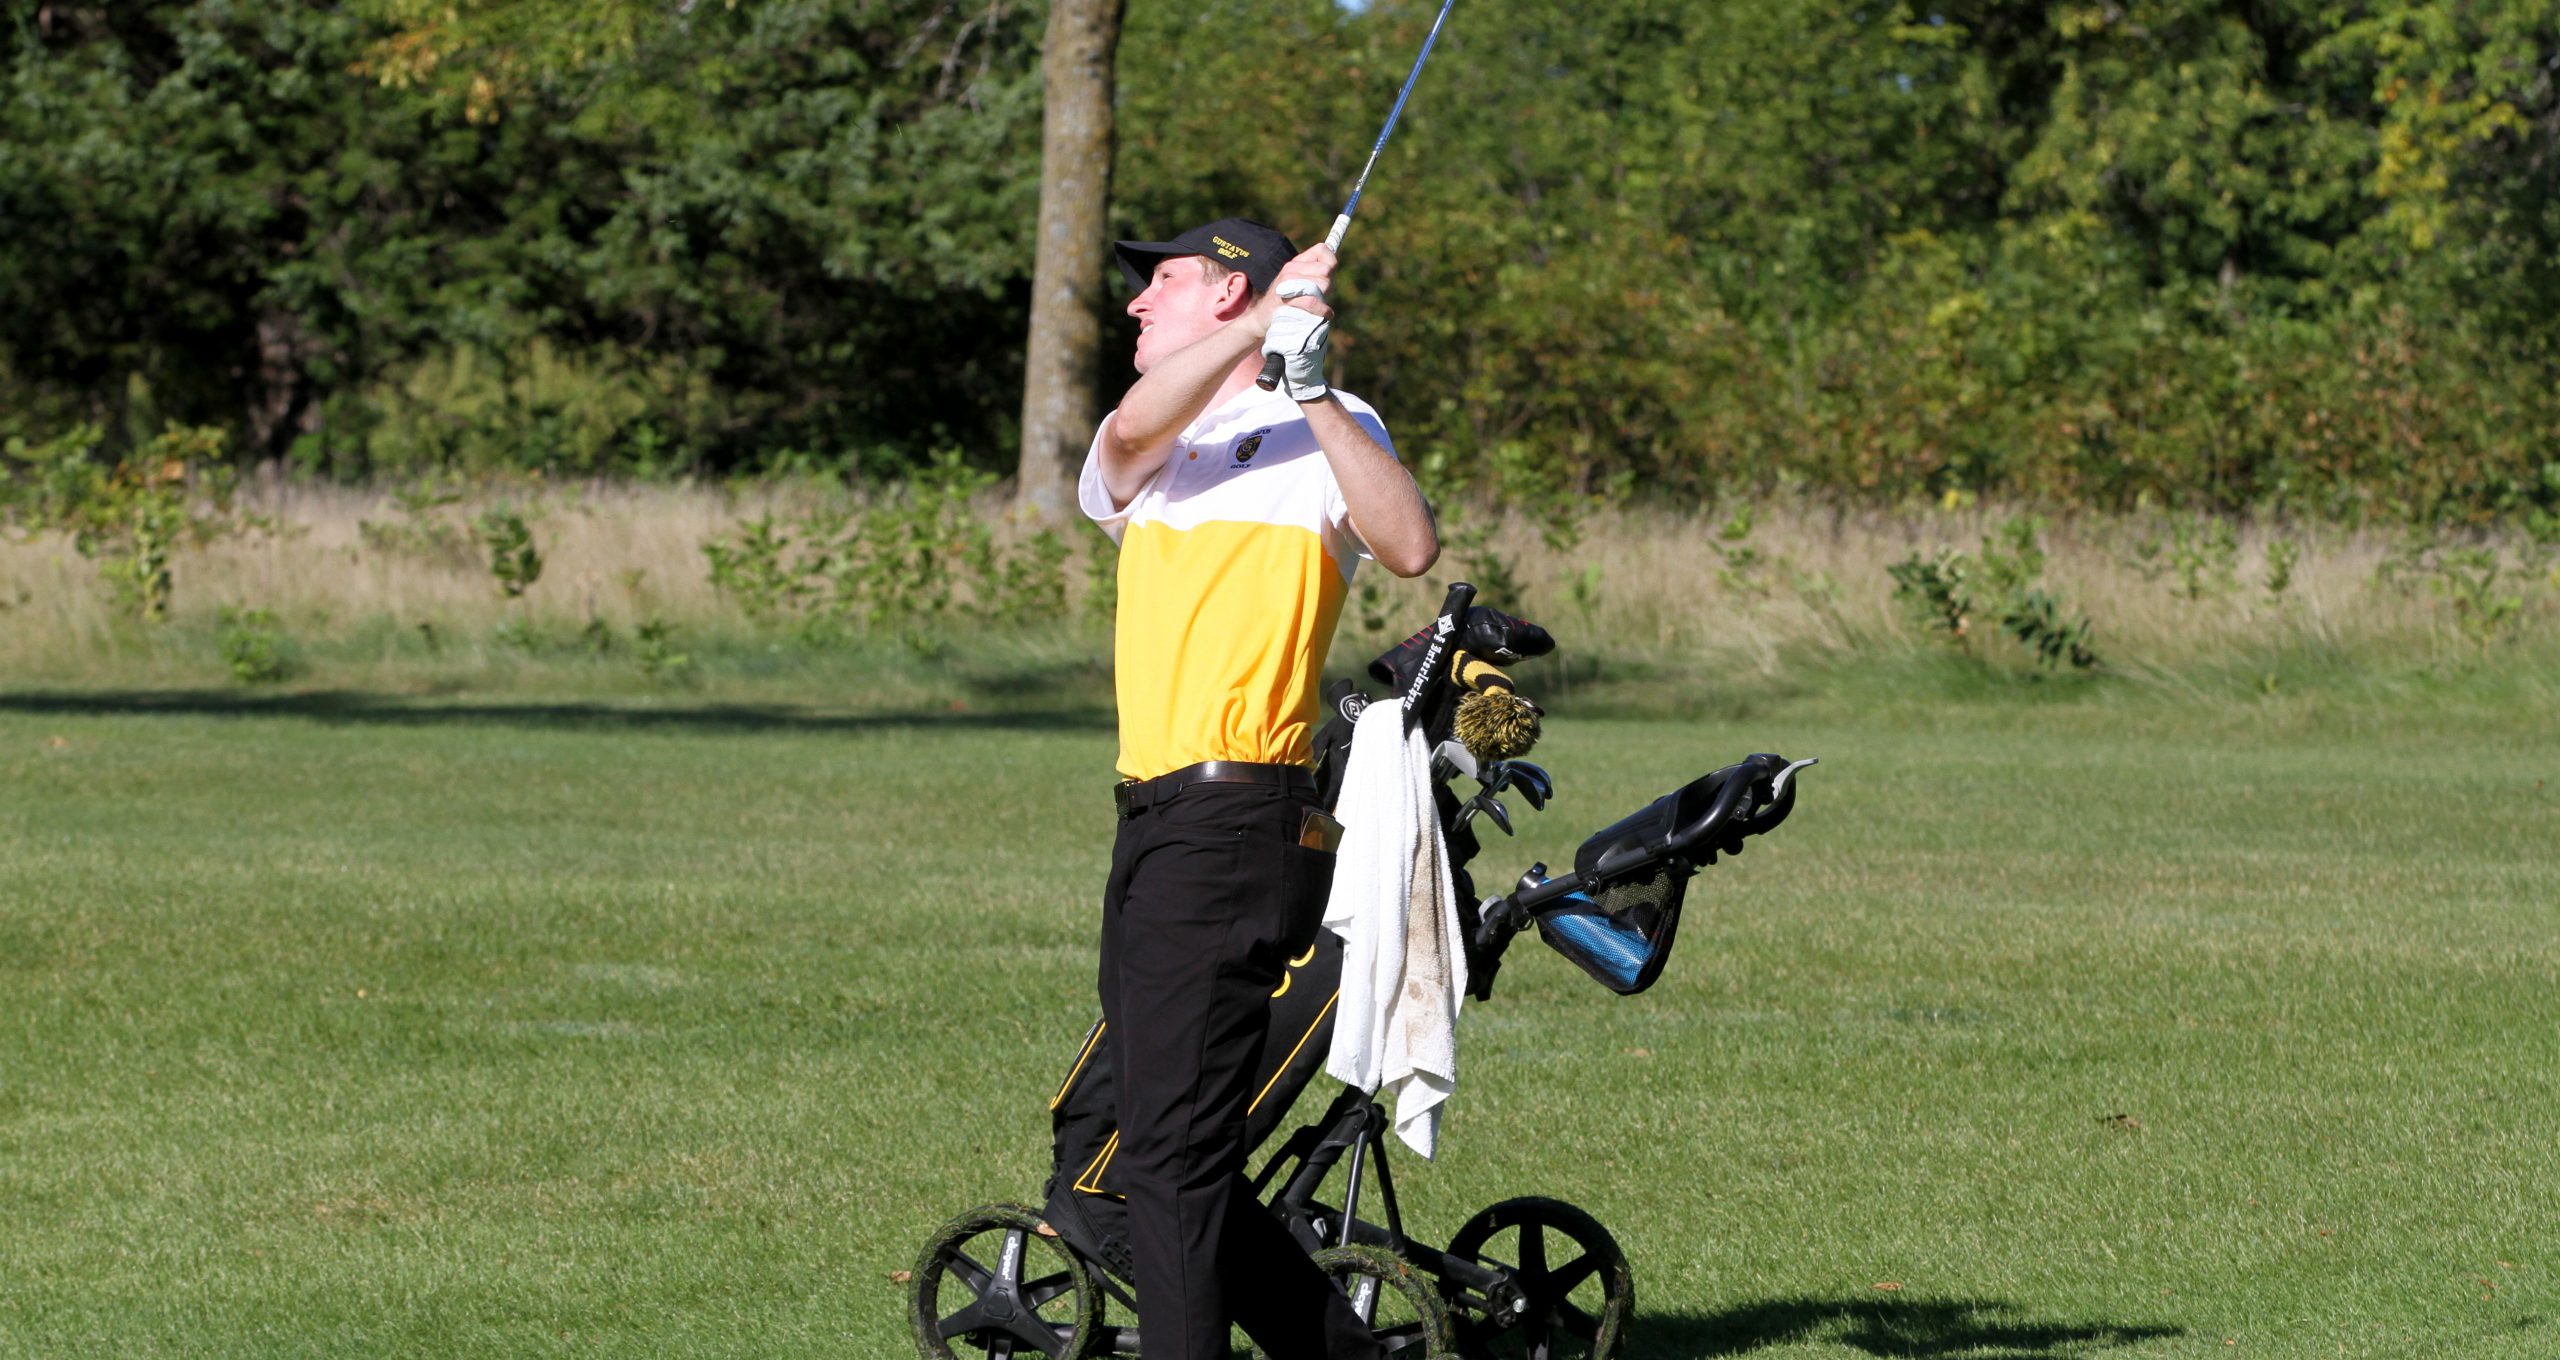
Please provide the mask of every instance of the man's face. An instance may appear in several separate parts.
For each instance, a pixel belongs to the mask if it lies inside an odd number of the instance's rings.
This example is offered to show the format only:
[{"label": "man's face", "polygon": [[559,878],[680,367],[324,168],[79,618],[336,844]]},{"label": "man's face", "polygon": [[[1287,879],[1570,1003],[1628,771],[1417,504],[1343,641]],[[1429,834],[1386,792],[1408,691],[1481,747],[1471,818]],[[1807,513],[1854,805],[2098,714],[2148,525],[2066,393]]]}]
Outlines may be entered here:
[{"label": "man's face", "polygon": [[1204,256],[1178,256],[1158,260],[1148,286],[1127,304],[1126,313],[1140,324],[1135,350],[1135,367],[1142,375],[1157,361],[1214,332],[1244,308],[1247,287],[1241,274],[1222,274],[1212,280]]}]

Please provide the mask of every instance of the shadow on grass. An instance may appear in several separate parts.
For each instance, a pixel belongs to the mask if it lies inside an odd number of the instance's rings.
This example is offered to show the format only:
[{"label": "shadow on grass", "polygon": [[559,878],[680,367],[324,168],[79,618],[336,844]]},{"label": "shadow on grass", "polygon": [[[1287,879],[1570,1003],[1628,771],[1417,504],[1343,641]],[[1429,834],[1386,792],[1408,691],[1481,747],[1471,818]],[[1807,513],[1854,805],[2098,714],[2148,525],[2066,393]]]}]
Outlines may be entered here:
[{"label": "shadow on grass", "polygon": [[217,690],[0,693],[0,713],[58,716],[198,716],[224,718],[291,718],[324,724],[401,726],[476,725],[724,732],[857,732],[912,727],[1037,731],[1113,731],[1111,710],[1100,706],[894,711],[870,713],[837,713],[780,705],[720,704],[650,707],[591,702],[451,702],[355,691],[324,691],[284,694],[247,694]]},{"label": "shadow on grass", "polygon": [[1637,1317],[1627,1352],[1628,1360],[1696,1360],[1743,1355],[1780,1344],[1821,1343],[1876,1357],[1916,1360],[1963,1356],[1971,1360],[2050,1360],[2099,1355],[2121,1346],[2185,1334],[2177,1327],[2047,1321],[2026,1317],[2013,1305],[2001,1301],[1908,1299],[1894,1297],[1804,1298],[1755,1301],[1711,1314],[1645,1313]]}]

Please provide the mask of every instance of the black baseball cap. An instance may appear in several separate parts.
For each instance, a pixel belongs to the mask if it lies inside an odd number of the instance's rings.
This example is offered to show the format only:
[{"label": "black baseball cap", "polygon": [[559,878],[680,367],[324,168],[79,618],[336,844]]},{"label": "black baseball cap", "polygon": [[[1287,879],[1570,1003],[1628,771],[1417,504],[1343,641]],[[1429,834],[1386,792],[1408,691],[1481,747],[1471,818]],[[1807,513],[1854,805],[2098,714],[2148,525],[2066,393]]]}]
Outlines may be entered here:
[{"label": "black baseball cap", "polygon": [[1257,295],[1269,290],[1283,265],[1298,252],[1286,236],[1270,226],[1247,219],[1230,217],[1188,230],[1166,242],[1117,241],[1114,245],[1115,255],[1133,286],[1142,292],[1150,283],[1156,264],[1164,258],[1197,255],[1216,261],[1244,275]]}]

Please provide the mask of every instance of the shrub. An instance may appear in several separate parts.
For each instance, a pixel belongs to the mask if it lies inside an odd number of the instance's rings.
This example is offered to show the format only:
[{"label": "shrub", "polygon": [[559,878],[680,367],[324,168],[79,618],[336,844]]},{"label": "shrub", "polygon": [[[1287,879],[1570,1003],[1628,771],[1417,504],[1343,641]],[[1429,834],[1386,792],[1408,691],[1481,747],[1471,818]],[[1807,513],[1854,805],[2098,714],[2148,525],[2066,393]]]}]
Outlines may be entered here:
[{"label": "shrub", "polygon": [[[991,622],[1018,623],[1069,617],[1068,542],[1046,528],[1006,545],[976,505],[997,479],[946,451],[926,470],[881,494],[867,509],[819,506],[784,524],[769,514],[746,521],[731,533],[702,544],[710,583],[756,622],[791,620],[806,640],[820,641],[856,631],[895,631],[921,645],[932,627],[956,613]],[[1098,539],[1097,556],[1089,561],[1087,610],[1109,608],[1108,542]]]},{"label": "shrub", "polygon": [[2225,596],[2238,588],[2238,539],[2236,527],[2225,518],[2197,512],[2172,516],[2163,530],[2146,536],[2135,547],[2134,564],[2147,581],[2167,576],[2174,578],[2178,595],[2192,602]]},{"label": "shrub", "polygon": [[1066,616],[1068,590],[1066,568],[1069,552],[1063,537],[1054,530],[1040,529],[1010,552],[1000,552],[991,535],[975,543],[971,564],[980,600],[988,602],[989,612],[1001,622],[1022,623],[1059,620]]},{"label": "shrub", "polygon": [[2301,545],[2290,538],[2277,538],[2268,543],[2266,551],[2266,575],[2265,588],[2271,596],[2282,596],[2289,588],[2302,555]]},{"label": "shrub", "polygon": [[1764,596],[1770,588],[1764,574],[1768,564],[1764,552],[1749,542],[1755,523],[1756,512],[1750,502],[1740,502],[1718,528],[1715,536],[1707,545],[1722,563],[1716,577],[1733,594],[1753,598]]},{"label": "shrub", "polygon": [[216,635],[218,652],[235,681],[244,685],[270,684],[286,679],[291,669],[286,652],[287,642],[275,615],[267,609],[223,607],[219,610]]},{"label": "shrub", "polygon": [[541,577],[543,562],[526,519],[511,506],[499,505],[487,509],[473,521],[473,536],[485,550],[490,574],[506,599],[520,598]]},{"label": "shrub", "polygon": [[677,650],[674,641],[675,626],[655,616],[642,621],[635,631],[634,658],[643,675],[654,681],[675,681],[691,675],[692,658]]},{"label": "shrub", "polygon": [[791,559],[792,538],[777,527],[774,516],[767,514],[745,522],[731,538],[704,543],[701,548],[709,563],[709,581],[715,590],[736,600],[751,620],[764,621],[789,611],[816,587],[809,574],[797,568]]},{"label": "shrub", "polygon": [[[2452,609],[2458,629],[2483,653],[2514,627],[2523,611],[2531,577],[2508,577],[2500,552],[2493,546],[2441,548],[2429,555],[2430,586]],[[2513,583],[2514,588],[2501,588],[2502,576]]]},{"label": "shrub", "polygon": [[1972,558],[1942,547],[1934,557],[1924,558],[1915,554],[1886,567],[1895,584],[1894,595],[1920,628],[1943,635],[1961,645],[1969,635],[1973,601],[1967,578],[1972,574]]},{"label": "shrub", "polygon": [[2074,670],[2093,670],[2101,663],[2092,645],[2094,628],[2085,613],[2070,610],[2040,583],[2046,560],[2041,544],[2042,520],[2021,515],[1984,536],[1978,556],[1941,548],[1932,558],[1913,555],[1888,566],[1896,597],[1921,628],[1944,636],[1961,649],[1971,651],[1976,612],[1988,612],[2002,633],[2018,642],[2038,665],[2050,671],[2066,663]]},{"label": "shrub", "polygon": [[387,498],[398,518],[358,520],[359,542],[373,551],[466,569],[476,563],[467,530],[453,522],[445,512],[464,497],[463,482],[429,474],[389,491]]},{"label": "shrub", "polygon": [[96,455],[103,436],[99,426],[85,425],[41,445],[13,437],[0,450],[9,475],[0,478],[0,512],[24,531],[56,530],[70,533],[77,553],[96,562],[119,604],[148,622],[165,622],[174,589],[173,554],[182,541],[199,542],[238,529],[240,522],[232,513],[233,473],[221,460],[227,437],[217,428],[172,428],[131,448],[122,458],[109,462]]},{"label": "shrub", "polygon": [[683,471],[690,449],[717,420],[707,382],[669,355],[643,361],[606,346],[574,351],[538,339],[506,351],[468,346],[432,352],[345,402],[347,427],[362,429],[365,466],[395,472],[457,471],[474,474],[527,470],[572,475],[622,472],[648,476]]}]

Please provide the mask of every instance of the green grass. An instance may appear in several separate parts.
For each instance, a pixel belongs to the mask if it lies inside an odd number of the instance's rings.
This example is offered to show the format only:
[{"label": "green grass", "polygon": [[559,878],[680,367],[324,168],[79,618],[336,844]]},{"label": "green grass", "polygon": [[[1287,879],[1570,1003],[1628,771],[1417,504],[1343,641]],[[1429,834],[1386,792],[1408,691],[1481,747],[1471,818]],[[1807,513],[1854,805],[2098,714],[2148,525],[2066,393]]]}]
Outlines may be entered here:
[{"label": "green grass", "polygon": [[[402,699],[178,692],[0,694],[0,1356],[909,1355],[893,1275],[932,1226],[968,1204],[1038,1194],[1048,1094],[1090,1018],[1092,919],[1110,834],[1108,713],[1077,702],[1043,712],[879,713],[709,697]],[[1701,880],[1667,979],[1643,998],[1613,999],[1529,939],[1461,1029],[1465,1072],[1437,1164],[1399,1163],[1410,1223],[1436,1241],[1487,1200],[1537,1192],[1577,1200],[1614,1228],[1638,1273],[1638,1357],[2549,1356],[2560,1349],[2560,718],[2545,686],[2491,683],[2186,702],[2166,685],[2009,687],[1998,702],[1927,671],[1709,698],[1707,719],[1556,714],[1541,752],[1561,793],[1478,866],[1495,883],[1683,779],[1754,748],[1823,756],[1793,823]]]}]

